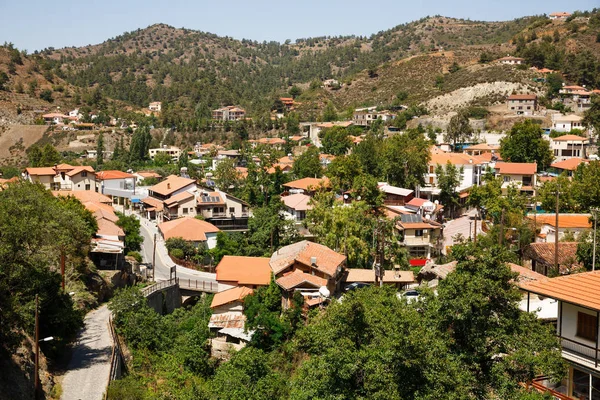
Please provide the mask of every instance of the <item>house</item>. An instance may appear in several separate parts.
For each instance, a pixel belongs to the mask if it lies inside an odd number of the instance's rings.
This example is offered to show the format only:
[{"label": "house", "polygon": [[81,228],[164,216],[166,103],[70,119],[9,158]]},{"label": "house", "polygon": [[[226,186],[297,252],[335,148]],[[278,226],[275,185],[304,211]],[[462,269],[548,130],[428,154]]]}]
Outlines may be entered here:
[{"label": "house", "polygon": [[49,114],[45,114],[42,116],[44,120],[47,124],[62,124],[66,121],[65,120],[69,121],[69,116],[61,113],[47,113]]},{"label": "house", "polygon": [[414,192],[413,190],[396,187],[389,184],[385,182],[381,182],[377,184],[379,188],[385,195],[384,200],[384,205],[403,206],[411,200],[412,200],[414,196]]},{"label": "house", "polygon": [[498,145],[492,145],[485,143],[474,144],[463,149],[464,153],[473,156],[479,156],[487,154],[495,154],[499,152],[500,146]]},{"label": "house", "polygon": [[597,398],[597,394],[600,389],[600,346],[598,340],[598,335],[600,316],[600,270],[557,277],[541,281],[521,283],[519,288],[527,293],[554,299],[558,301],[558,312],[556,328],[556,333],[560,342],[562,357],[568,366],[568,372],[564,381],[556,385],[546,380],[542,379],[532,382],[539,391],[550,391],[554,398],[564,399],[568,398],[589,399]]},{"label": "house", "polygon": [[179,237],[186,241],[191,243],[195,246],[205,246],[209,249],[216,247],[216,238],[217,234],[220,230],[215,226],[205,221],[189,217],[181,217],[183,218],[174,219],[170,221],[164,222],[158,225],[159,232],[164,240]]},{"label": "house", "polygon": [[439,151],[435,151],[432,149],[427,171],[425,174],[425,185],[420,188],[420,195],[425,195],[431,200],[439,195],[441,191],[438,187],[436,169],[438,165],[446,168],[447,164],[449,163],[462,170],[459,186],[456,188],[457,192],[464,192],[474,185],[480,185],[482,173],[488,163],[479,156],[474,156],[462,153],[447,153]]},{"label": "house", "polygon": [[51,192],[56,196],[71,197],[77,198],[82,204],[91,203],[98,203],[107,205],[112,206],[112,199],[109,197],[97,192],[90,190],[79,190],[77,191],[55,191]]},{"label": "house", "polygon": [[162,103],[160,101],[157,101],[149,103],[148,109],[153,112],[160,112],[162,107]]},{"label": "house", "polygon": [[243,108],[236,106],[226,106],[228,107],[223,107],[212,111],[212,118],[216,120],[227,121],[234,121],[239,120],[245,118],[246,112]]},{"label": "house", "polygon": [[309,307],[324,302],[323,291],[318,291],[325,286],[331,295],[340,290],[346,261],[346,257],[322,245],[305,240],[280,248],[270,257],[270,266],[277,283],[284,291],[282,302],[283,308],[289,308],[294,292],[298,291],[305,298],[305,302]]},{"label": "house", "polygon": [[[574,234],[576,238],[583,232],[592,229],[591,214],[576,214],[558,213],[558,229],[559,241],[561,241],[564,235],[568,232]],[[530,220],[534,221],[540,232],[537,239],[538,242],[555,242],[556,233],[556,214],[533,214],[529,213],[527,216]]]},{"label": "house", "polygon": [[587,148],[589,145],[589,139],[581,136],[570,134],[554,137],[556,138],[551,138],[550,143],[556,161],[564,161],[573,158],[587,158]]},{"label": "house", "polygon": [[558,242],[558,271],[554,271],[555,259],[555,243],[530,243],[523,251],[523,263],[533,271],[543,275],[547,276],[552,272],[563,275],[575,272],[581,270],[582,266],[577,260],[577,242]]},{"label": "house", "polygon": [[206,190],[202,190],[197,197],[197,213],[202,216],[205,220],[213,224],[223,230],[246,230],[250,215],[249,204],[242,200],[227,193],[218,190],[210,192]]},{"label": "house", "polygon": [[178,160],[181,154],[181,149],[175,146],[169,146],[171,147],[164,146],[160,148],[157,148],[149,149],[149,155],[152,160],[154,160],[157,154],[162,153],[166,154],[174,161]]},{"label": "house", "polygon": [[91,241],[90,257],[95,264],[99,269],[121,269],[124,263],[125,234],[122,228],[116,224],[119,218],[116,215],[111,205],[92,201],[84,202],[84,205],[94,216],[97,222],[98,228],[94,236]]},{"label": "house", "polygon": [[140,186],[145,180],[151,180],[156,179],[160,180],[162,177],[158,173],[151,171],[140,171],[133,173],[133,174],[136,180],[136,185]]},{"label": "house", "polygon": [[581,117],[576,115],[572,115],[552,114],[552,130],[559,132],[569,132],[574,129],[579,129],[583,130],[584,128],[582,121],[584,119]]},{"label": "house", "polygon": [[[383,285],[396,287],[399,290],[405,289],[411,284],[415,282],[414,274],[413,271],[401,271],[397,269],[392,270],[385,270],[383,278],[381,281]],[[345,271],[343,281],[347,285],[354,283],[361,283],[374,284],[376,283],[375,270],[369,269],[350,268]]]},{"label": "house", "polygon": [[573,157],[562,161],[552,163],[550,166],[551,171],[557,175],[567,172],[566,173],[569,177],[573,176],[574,171],[576,171],[580,164],[584,163],[588,163],[590,162],[581,158]]},{"label": "house", "polygon": [[164,215],[163,217],[164,211],[164,205],[163,201],[152,197],[146,197],[141,200],[142,204],[141,211],[145,217],[150,220],[159,221],[163,221]]},{"label": "house", "polygon": [[498,63],[506,65],[519,65],[524,63],[524,59],[522,58],[514,57],[510,56],[506,56],[497,60]]},{"label": "house", "polygon": [[323,87],[333,89],[338,89],[340,86],[340,84],[338,80],[334,79],[328,79],[323,81]]},{"label": "house", "polygon": [[211,355],[216,358],[226,360],[231,356],[231,350],[239,351],[250,341],[253,333],[252,331],[245,332],[245,323],[246,319],[243,313],[243,302],[245,297],[253,293],[253,290],[244,286],[235,287],[216,293],[213,297],[211,304],[212,313],[208,325],[209,329],[215,334],[214,338],[210,339],[211,347]]},{"label": "house", "polygon": [[280,100],[288,111],[293,109],[295,103],[293,98],[287,98],[281,97]]},{"label": "house", "polygon": [[565,20],[571,16],[571,13],[567,12],[554,12],[549,15],[549,17],[550,19],[555,20]]},{"label": "house", "polygon": [[[430,287],[436,286],[436,281],[442,280],[446,279],[448,275],[456,270],[457,261],[453,261],[445,264],[436,264],[431,262],[422,267],[417,276],[417,281],[420,283],[427,282]],[[507,263],[512,272],[518,273],[517,282],[530,282],[548,279],[543,275],[538,273],[528,268],[512,263]]]},{"label": "house", "polygon": [[325,177],[321,178],[312,178],[308,177],[293,181],[283,184],[283,185],[291,194],[298,193],[303,193],[311,195],[321,188],[330,188],[330,183],[329,179]]},{"label": "house", "polygon": [[170,175],[163,181],[149,188],[148,191],[150,196],[160,200],[166,200],[175,195],[185,192],[193,192],[197,190],[196,184],[195,180],[174,175]]},{"label": "house", "polygon": [[224,255],[216,268],[216,279],[220,285],[225,285],[235,287],[244,287],[250,289],[258,288],[264,286],[268,286],[271,280],[271,275],[270,258],[266,257],[254,257],[234,256]]},{"label": "house", "polygon": [[513,94],[507,97],[507,108],[508,112],[513,114],[520,115],[534,115],[537,108],[537,95],[533,94]]},{"label": "house", "polygon": [[56,176],[56,170],[52,167],[37,167],[33,168],[26,168],[24,172],[24,179],[34,183],[38,183],[42,184],[45,188],[50,189],[55,189],[54,177]]},{"label": "house", "polygon": [[312,209],[312,206],[308,203],[310,203],[311,197],[303,193],[295,193],[287,196],[281,197],[281,201],[284,203],[285,207],[283,214],[286,219],[291,220],[299,224],[306,218],[306,212]]},{"label": "house", "polygon": [[196,198],[194,193],[189,191],[184,191],[170,197],[163,201],[163,215],[164,219],[170,220],[183,217],[196,217]]},{"label": "house", "polygon": [[401,236],[399,244],[407,248],[410,258],[417,259],[430,259],[440,254],[443,247],[443,225],[431,220],[423,218],[420,214],[402,214],[396,224],[396,229],[400,232]]},{"label": "house", "polygon": [[72,166],[68,164],[59,164],[52,167],[30,168],[26,168],[23,177],[31,182],[38,182],[48,189],[53,190],[67,190],[71,191],[78,190],[95,190],[96,184],[95,172],[93,168],[89,166]]},{"label": "house", "polygon": [[379,119],[383,121],[388,121],[392,120],[397,116],[388,111],[384,111],[378,112],[374,110],[356,109],[353,114],[353,119],[354,125],[366,127],[370,126],[373,122]]},{"label": "house", "polygon": [[108,170],[104,171],[96,172],[96,191],[106,195],[113,199],[113,204],[125,207],[129,206],[130,202],[136,194],[135,178],[132,174],[116,170]]},{"label": "house", "polygon": [[500,177],[503,181],[502,188],[504,194],[506,194],[508,187],[512,185],[517,186],[521,192],[530,195],[535,195],[535,188],[537,184],[537,163],[519,163],[497,162],[495,165],[495,169],[496,177]]}]

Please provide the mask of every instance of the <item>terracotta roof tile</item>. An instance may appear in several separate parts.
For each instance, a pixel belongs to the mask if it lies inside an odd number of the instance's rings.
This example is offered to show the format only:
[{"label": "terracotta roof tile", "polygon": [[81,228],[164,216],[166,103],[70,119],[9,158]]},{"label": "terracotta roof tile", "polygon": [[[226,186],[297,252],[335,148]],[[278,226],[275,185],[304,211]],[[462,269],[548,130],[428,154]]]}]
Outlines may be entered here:
[{"label": "terracotta roof tile", "polygon": [[289,182],[284,184],[283,186],[289,188],[302,189],[306,191],[311,190],[316,190],[321,186],[328,187],[330,186],[330,182],[328,178],[324,177],[320,179],[316,178],[311,178],[309,177]]},{"label": "terracotta roof tile", "polygon": [[248,295],[253,293],[253,290],[245,287],[236,287],[220,292],[216,293],[213,298],[210,307],[213,308],[226,304],[241,300]]},{"label": "terracotta roof tile", "polygon": [[185,191],[175,195],[164,201],[165,205],[169,207],[173,206],[174,204],[181,203],[188,201],[194,198],[194,194]]},{"label": "terracotta roof tile", "polygon": [[[345,282],[348,283],[356,282],[371,283],[375,283],[375,272],[371,269],[363,269],[353,268],[346,271]],[[411,283],[415,281],[413,271],[398,271],[398,277],[395,271],[387,270],[384,272],[383,283]]]},{"label": "terracotta roof tile", "polygon": [[[540,263],[549,266],[554,266],[555,242],[550,243],[531,243],[524,249],[523,254],[525,258],[535,260]],[[576,242],[558,242],[558,262],[561,275],[568,273],[572,267],[579,267],[580,265],[577,260],[576,252],[578,243]]]},{"label": "terracotta roof tile", "polygon": [[573,171],[577,169],[580,164],[585,163],[589,163],[589,161],[579,158],[572,158],[558,162],[553,163],[549,166],[551,167],[559,169]]},{"label": "terracotta roof tile", "polygon": [[270,259],[266,257],[255,257],[231,256],[225,255],[216,267],[216,281],[237,282],[238,285],[258,285],[265,286],[270,283],[271,275],[271,268],[269,264]]},{"label": "terracotta roof tile", "polygon": [[516,163],[504,162],[500,162],[495,165],[495,169],[502,175],[506,174],[507,175],[515,174],[528,175],[534,175],[537,171],[537,163]]},{"label": "terracotta roof tile", "polygon": [[96,175],[97,179],[102,180],[123,179],[129,178],[133,178],[133,175],[128,173],[116,170],[110,170],[106,171],[100,171],[96,173]]},{"label": "terracotta roof tile", "polygon": [[327,280],[310,274],[305,273],[299,270],[295,270],[294,272],[287,274],[280,278],[276,280],[276,283],[285,290],[289,290],[294,288],[304,283],[307,283],[317,288],[323,286],[327,286]]},{"label": "terracotta roof tile", "polygon": [[281,197],[282,202],[288,207],[297,211],[304,211],[311,210],[312,206],[309,204],[311,197],[301,193],[294,194],[287,196]]},{"label": "terracotta roof tile", "polygon": [[524,290],[556,299],[562,301],[596,310],[600,310],[600,271],[593,271],[568,275],[535,282],[522,283],[520,287]]},{"label": "terracotta roof tile", "polygon": [[584,142],[588,142],[589,140],[588,138],[577,135],[569,134],[565,135],[563,135],[558,137],[552,138],[552,141],[559,141],[557,142],[564,141],[571,141]]},{"label": "terracotta roof tile", "polygon": [[[591,214],[559,214],[559,220],[558,222],[559,228],[592,228],[592,223],[590,220]],[[555,227],[556,223],[556,214],[538,214],[535,216],[531,214],[528,214],[528,218],[532,220],[536,220],[538,225],[542,224],[546,224]]]},{"label": "terracotta roof tile", "polygon": [[56,196],[63,196],[67,197],[70,196],[76,198],[83,203],[90,202],[104,203],[107,204],[112,205],[112,200],[107,196],[97,192],[90,190],[82,190],[80,191],[53,191],[52,193]]},{"label": "terracotta roof tile", "polygon": [[36,168],[26,168],[26,171],[28,175],[33,176],[52,176],[56,175],[56,172],[53,167],[38,167]]},{"label": "terracotta roof tile", "polygon": [[207,239],[206,234],[219,232],[219,229],[215,226],[207,222],[194,218],[184,217],[159,224],[158,228],[162,233],[165,240],[176,237],[180,237],[187,241],[195,242],[206,241]]},{"label": "terracotta roof tile", "polygon": [[330,276],[335,276],[338,267],[345,262],[346,257],[322,245],[304,240],[284,247],[272,254],[270,261],[270,265],[273,271],[276,276],[296,262],[312,267],[311,262],[312,257],[316,257],[316,269],[321,271]]},{"label": "terracotta roof tile", "polygon": [[76,167],[73,167],[70,171],[65,174],[70,177],[71,177],[76,175],[84,171],[92,173],[96,172],[95,171],[92,166],[80,166]]},{"label": "terracotta roof tile", "polygon": [[149,188],[148,190],[163,196],[167,196],[192,184],[195,184],[195,180],[187,178],[180,177],[175,175],[170,175],[163,181]]}]

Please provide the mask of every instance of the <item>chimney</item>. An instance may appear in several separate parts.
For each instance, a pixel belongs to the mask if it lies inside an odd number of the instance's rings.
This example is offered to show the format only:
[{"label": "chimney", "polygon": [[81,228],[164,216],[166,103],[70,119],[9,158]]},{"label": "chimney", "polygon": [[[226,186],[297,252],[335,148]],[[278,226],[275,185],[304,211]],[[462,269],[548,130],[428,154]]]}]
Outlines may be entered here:
[{"label": "chimney", "polygon": [[168,181],[167,185],[167,189],[171,189],[171,185]]},{"label": "chimney", "polygon": [[317,257],[312,256],[310,260],[311,260],[311,266],[316,266],[317,261]]}]

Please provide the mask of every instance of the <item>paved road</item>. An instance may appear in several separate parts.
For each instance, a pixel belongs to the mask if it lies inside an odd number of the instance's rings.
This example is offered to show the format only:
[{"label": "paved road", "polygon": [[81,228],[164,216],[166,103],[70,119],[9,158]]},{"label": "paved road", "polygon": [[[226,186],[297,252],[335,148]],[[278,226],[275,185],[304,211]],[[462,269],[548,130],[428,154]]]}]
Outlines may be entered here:
[{"label": "paved road", "polygon": [[87,314],[84,321],[85,325],[78,335],[68,367],[62,383],[62,392],[61,400],[101,400],[108,384],[110,369],[110,360],[112,348],[112,341],[108,327],[110,312],[106,305]]},{"label": "paved road", "polygon": [[[474,223],[475,210],[472,210],[462,216],[447,223],[444,228],[444,246],[443,253],[446,254],[446,247],[454,245],[454,238],[457,234],[461,234],[466,239],[468,239],[470,234],[473,238],[473,233],[475,222]],[[484,234],[481,224],[481,220],[477,220],[477,235]]]},{"label": "paved road", "polygon": [[[155,275],[156,281],[167,280],[170,275],[170,267],[176,265],[169,256],[163,240],[157,235]],[[152,262],[153,254],[153,242],[154,234],[158,232],[157,228],[155,223],[144,218],[141,218],[141,232],[144,239],[142,246],[142,257],[145,262]],[[216,274],[193,270],[179,265],[176,268],[178,278],[183,279],[200,280],[216,282]]]}]

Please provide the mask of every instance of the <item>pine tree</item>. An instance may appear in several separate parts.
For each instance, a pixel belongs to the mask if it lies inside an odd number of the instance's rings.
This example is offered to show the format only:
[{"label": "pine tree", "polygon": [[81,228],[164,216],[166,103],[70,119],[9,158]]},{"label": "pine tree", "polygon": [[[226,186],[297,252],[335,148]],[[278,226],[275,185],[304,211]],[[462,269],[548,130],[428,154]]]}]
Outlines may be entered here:
[{"label": "pine tree", "polygon": [[97,149],[96,147],[97,153],[97,165],[100,166],[103,164],[104,146],[103,133],[100,133],[97,139]]}]

